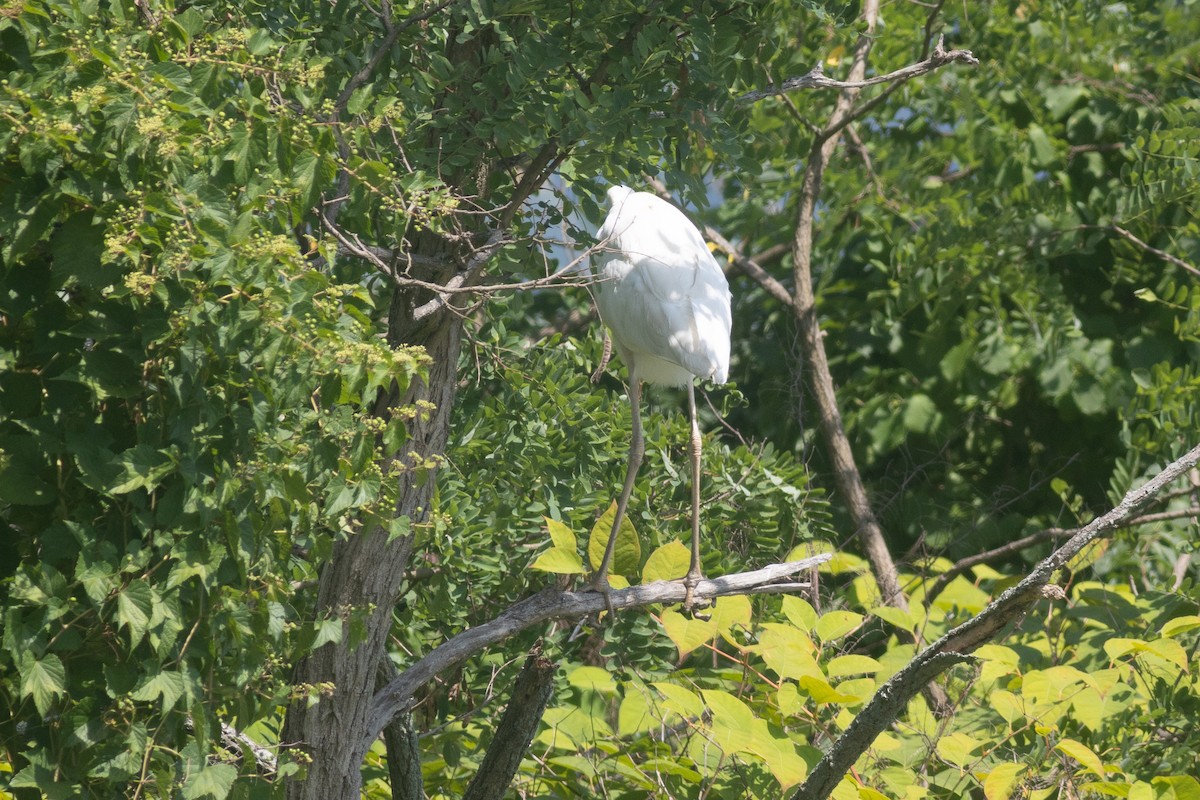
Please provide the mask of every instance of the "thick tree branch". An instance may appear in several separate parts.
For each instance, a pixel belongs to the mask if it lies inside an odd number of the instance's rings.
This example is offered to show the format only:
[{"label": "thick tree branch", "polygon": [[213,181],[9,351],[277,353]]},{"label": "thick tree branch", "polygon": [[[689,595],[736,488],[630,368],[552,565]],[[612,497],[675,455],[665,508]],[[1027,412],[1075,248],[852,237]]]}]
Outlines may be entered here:
[{"label": "thick tree branch", "polygon": [[[396,716],[383,730],[390,789],[393,800],[424,800],[425,796],[419,746],[419,736],[413,727],[411,713],[405,712]],[[399,670],[386,654],[381,658],[377,679],[379,687],[399,676]]]},{"label": "thick tree branch", "polygon": [[553,694],[556,663],[543,655],[540,640],[531,651],[515,683],[510,701],[498,725],[483,762],[464,795],[462,800],[502,800],[537,730],[546,707]]},{"label": "thick tree branch", "polygon": [[924,60],[883,75],[866,78],[852,66],[849,80],[841,81],[826,77],[820,64],[804,75],[786,79],[777,85],[769,86],[764,89],[748,92],[736,98],[736,102],[743,104],[756,102],[788,92],[806,89],[822,88],[846,90],[857,90],[876,85],[906,81],[933,71],[951,63],[961,63],[976,66],[980,63],[969,50],[945,50],[943,37],[939,37],[933,52]]},{"label": "thick tree branch", "polygon": [[1129,492],[1115,508],[1085,526],[1060,548],[1041,562],[1018,584],[1005,591],[976,616],[953,629],[920,653],[878,690],[793,796],[793,800],[823,800],[828,797],[846,772],[885,728],[889,727],[911,698],[935,677],[950,666],[967,661],[970,653],[999,634],[1009,623],[1025,615],[1035,603],[1045,596],[1054,573],[1096,539],[1128,524],[1137,512],[1156,497],[1166,486],[1200,462],[1199,444],[1139,488]]},{"label": "thick tree branch", "polygon": [[[462,632],[444,643],[410,666],[375,695],[367,720],[367,745],[374,740],[395,715],[407,709],[414,692],[437,675],[484,649],[534,625],[556,619],[576,619],[601,612],[610,607],[614,610],[657,604],[675,604],[683,602],[686,590],[681,581],[660,581],[609,592],[608,604],[604,595],[594,591],[571,592],[548,588],[511,606],[493,620]],[[785,578],[830,559],[828,554],[798,561],[771,565],[755,571],[734,574],[700,581],[692,594],[696,599],[706,600],[724,596],[781,592],[807,588],[806,583],[784,582]]]},{"label": "thick tree branch", "polygon": [[[795,281],[794,307],[806,363],[810,371],[812,392],[817,405],[821,430],[835,473],[835,483],[846,501],[859,538],[886,603],[906,609],[907,603],[900,586],[898,572],[872,508],[845,432],[817,314],[812,268],[814,237],[814,218],[826,166],[840,138],[836,135],[817,136],[810,153],[802,184],[792,250]],[[851,84],[861,80],[865,73],[879,6],[878,0],[868,0],[863,11],[866,29],[857,42],[850,72]],[[842,92],[825,127],[825,131],[839,131],[853,112],[858,90],[853,85]]]}]

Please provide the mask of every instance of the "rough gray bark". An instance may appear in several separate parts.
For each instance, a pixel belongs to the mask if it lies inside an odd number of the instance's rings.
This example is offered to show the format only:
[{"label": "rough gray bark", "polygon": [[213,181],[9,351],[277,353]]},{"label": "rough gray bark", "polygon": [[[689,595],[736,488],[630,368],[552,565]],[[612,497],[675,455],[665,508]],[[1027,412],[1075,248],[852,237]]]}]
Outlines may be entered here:
[{"label": "rough gray bark", "polygon": [[812,376],[811,387],[818,411],[820,427],[834,471],[834,480],[854,523],[857,536],[869,561],[885,603],[907,609],[907,601],[900,587],[898,571],[868,497],[845,432],[817,315],[811,267],[812,262],[814,217],[826,166],[836,147],[845,121],[852,113],[859,90],[856,86],[864,79],[879,8],[878,0],[867,0],[862,15],[867,27],[857,43],[847,83],[851,85],[842,91],[828,122],[811,149],[803,180],[792,251],[794,267],[795,294],[793,305],[800,333],[805,362]]},{"label": "rough gray bark", "polygon": [[497,728],[484,760],[464,795],[462,800],[502,800],[536,732],[545,709],[553,693],[556,663],[542,654],[542,647],[540,641],[531,651],[515,683],[509,704]]},{"label": "rough gray bark", "polygon": [[[491,621],[464,631],[436,648],[406,669],[375,695],[367,732],[367,745],[396,716],[407,709],[414,693],[436,676],[474,654],[531,626],[554,619],[579,618],[611,608],[615,610],[653,604],[680,604],[685,599],[686,588],[680,581],[661,581],[609,592],[608,597],[594,591],[569,592],[548,588],[510,607]],[[728,595],[785,592],[809,588],[807,583],[781,582],[790,576],[829,560],[830,556],[826,554],[798,561],[772,565],[750,572],[734,574],[700,581],[693,591],[694,599],[709,599]]]},{"label": "rough gray bark", "polygon": [[[290,708],[283,735],[284,742],[295,743],[313,758],[304,779],[288,782],[288,800],[327,800],[331,798],[358,798],[361,787],[361,763],[379,730],[369,739],[361,735],[367,726],[374,680],[392,621],[392,611],[411,552],[412,536],[397,537],[388,542],[388,531],[377,528],[335,543],[333,557],[320,572],[317,609],[322,613],[365,614],[364,624],[344,627],[342,640],[324,645],[296,667],[297,684],[333,683],[333,691],[310,706],[302,699]],[[434,457],[444,451],[456,386],[455,374],[461,330],[457,316],[442,313],[422,341],[432,360],[428,380],[414,385],[399,402],[408,404],[425,399],[435,406],[426,417],[416,417],[410,425],[407,450]],[[403,475],[396,514],[418,522],[427,516],[435,483],[428,471],[414,470]],[[353,630],[365,631],[361,639],[353,635]]]},{"label": "rough gray bark", "polygon": [[[389,784],[393,800],[425,800],[419,745],[419,737],[413,726],[411,712],[398,715],[384,730],[383,734],[386,750],[386,759],[389,777]],[[398,676],[398,670],[386,653],[381,660],[378,675],[379,685],[383,685]]]}]

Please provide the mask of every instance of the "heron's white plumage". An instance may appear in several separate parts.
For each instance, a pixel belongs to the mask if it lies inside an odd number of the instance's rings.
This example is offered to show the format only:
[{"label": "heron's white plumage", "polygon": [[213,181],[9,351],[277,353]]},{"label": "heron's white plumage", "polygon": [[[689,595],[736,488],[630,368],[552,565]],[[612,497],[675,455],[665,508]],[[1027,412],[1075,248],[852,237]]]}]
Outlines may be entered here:
[{"label": "heron's white plumage", "polygon": [[598,234],[600,249],[595,273],[599,280],[596,300],[603,321],[610,329],[619,354],[640,380],[671,385],[687,385],[694,376],[724,384],[728,377],[731,325],[730,292],[724,275],[695,226],[678,209],[655,195],[616,185],[608,190],[610,211]]}]

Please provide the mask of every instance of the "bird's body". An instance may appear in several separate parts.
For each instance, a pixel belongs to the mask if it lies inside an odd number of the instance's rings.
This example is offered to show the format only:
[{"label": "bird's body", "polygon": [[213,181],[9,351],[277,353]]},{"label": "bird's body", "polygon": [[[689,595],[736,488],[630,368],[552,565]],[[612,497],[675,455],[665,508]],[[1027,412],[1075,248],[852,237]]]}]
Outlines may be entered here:
[{"label": "bird's body", "polygon": [[680,210],[654,195],[615,185],[607,191],[612,208],[598,234],[600,241],[597,302],[603,322],[610,328],[619,353],[628,366],[636,362],[640,380],[681,387],[696,377],[724,384],[728,374],[731,322],[730,295],[726,278],[695,227]]},{"label": "bird's body", "polygon": [[699,550],[699,483],[700,437],[696,414],[693,380],[697,377],[724,384],[728,377],[732,315],[728,282],[695,226],[678,209],[654,195],[616,185],[608,190],[610,211],[598,233],[597,286],[596,300],[603,322],[609,327],[617,350],[629,371],[633,430],[627,474],[604,557],[595,579],[596,588],[607,593],[607,571],[644,449],[639,407],[642,381],[687,387],[691,425],[692,500],[692,562],[685,580],[685,606],[691,606],[691,594],[701,577]]}]

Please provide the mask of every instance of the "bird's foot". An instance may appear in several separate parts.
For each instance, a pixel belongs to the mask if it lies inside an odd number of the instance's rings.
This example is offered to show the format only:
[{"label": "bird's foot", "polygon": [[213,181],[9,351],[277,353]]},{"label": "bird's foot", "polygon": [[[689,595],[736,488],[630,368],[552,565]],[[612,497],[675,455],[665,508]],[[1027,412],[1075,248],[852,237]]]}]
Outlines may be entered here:
[{"label": "bird's foot", "polygon": [[700,620],[708,620],[709,616],[694,613],[698,610],[712,606],[714,601],[705,599],[697,601],[694,597],[695,589],[704,576],[698,571],[689,572],[683,581],[685,589],[685,596],[682,605],[684,613],[691,614]]}]

